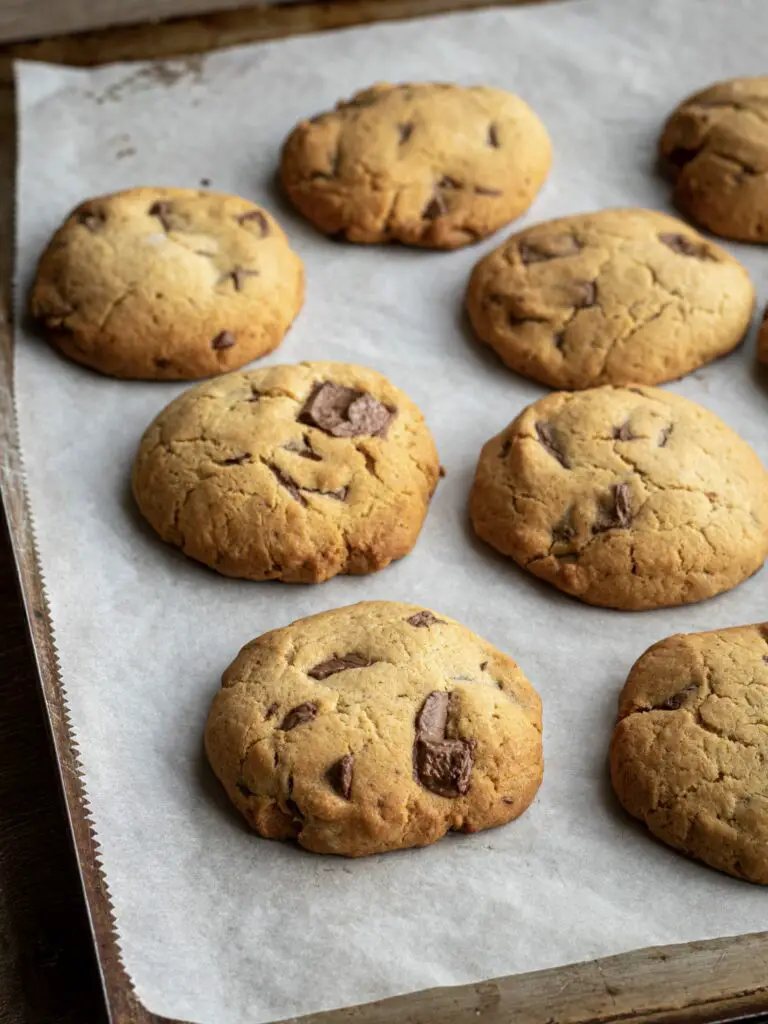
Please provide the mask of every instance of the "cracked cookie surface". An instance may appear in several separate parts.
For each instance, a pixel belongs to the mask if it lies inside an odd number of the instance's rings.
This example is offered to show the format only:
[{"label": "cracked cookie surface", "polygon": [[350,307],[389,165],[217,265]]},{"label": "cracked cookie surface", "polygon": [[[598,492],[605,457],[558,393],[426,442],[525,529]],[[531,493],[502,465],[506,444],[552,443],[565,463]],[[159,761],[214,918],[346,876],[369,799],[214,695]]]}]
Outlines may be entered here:
[{"label": "cracked cookie surface", "polygon": [[263,635],[246,646],[226,672],[206,723],[205,743],[209,761],[233,803],[257,832],[270,839],[293,839],[314,852],[359,856],[430,844],[450,830],[473,832],[507,823],[522,814],[533,799],[543,777],[540,698],[514,661],[459,623],[419,606],[390,602],[366,602],[315,615]]},{"label": "cracked cookie surface", "polygon": [[711,231],[724,237],[747,242],[768,242],[768,75],[720,82],[689,97],[678,106],[666,123],[660,141],[660,153],[662,161],[674,180],[674,201],[683,212]]},{"label": "cracked cookie surface", "polygon": [[546,178],[551,160],[551,145],[544,125],[522,99],[499,89],[422,83],[397,85],[377,84],[338,104],[336,109],[299,123],[285,142],[282,158],[282,183],[293,204],[322,232],[360,243],[401,242],[409,245],[453,249],[481,239],[522,214],[528,208]]},{"label": "cracked cookie surface", "polygon": [[340,573],[363,574],[372,572],[407,554],[415,544],[438,478],[439,462],[433,439],[417,406],[383,376],[366,368],[338,363],[304,363],[233,373],[187,390],[161,412],[144,434],[134,465],[133,488],[140,510],[163,539],[225,575],[259,580],[278,579],[290,582],[320,582]]},{"label": "cracked cookie surface", "polygon": [[304,268],[278,224],[265,210],[237,196],[183,189],[138,188],[91,199],[78,206],[54,235],[39,263],[30,301],[32,315],[43,323],[53,343],[67,356],[105,374],[123,378],[181,380],[212,376],[238,367],[277,348],[303,304]]},{"label": "cracked cookie surface", "polygon": [[476,332],[514,371],[555,388],[578,389],[604,384],[655,384],[678,378],[735,348],[748,328],[754,305],[754,289],[746,270],[729,254],[675,218],[643,209],[617,209],[547,221],[514,235],[475,266],[466,295],[466,308]]},{"label": "cracked cookie surface", "polygon": [[577,392],[555,392],[529,406],[506,428],[482,448],[470,500],[471,521],[478,536],[540,578],[590,604],[630,610],[672,606],[699,601],[731,588],[758,570],[768,554],[768,473],[752,448],[710,411],[673,393],[653,388],[608,386]]},{"label": "cracked cookie surface", "polygon": [[618,718],[610,748],[611,779],[619,800],[629,813],[645,822],[653,834],[672,847],[734,876],[768,885],[768,623],[709,632],[668,637],[647,650],[634,665],[620,697]]}]

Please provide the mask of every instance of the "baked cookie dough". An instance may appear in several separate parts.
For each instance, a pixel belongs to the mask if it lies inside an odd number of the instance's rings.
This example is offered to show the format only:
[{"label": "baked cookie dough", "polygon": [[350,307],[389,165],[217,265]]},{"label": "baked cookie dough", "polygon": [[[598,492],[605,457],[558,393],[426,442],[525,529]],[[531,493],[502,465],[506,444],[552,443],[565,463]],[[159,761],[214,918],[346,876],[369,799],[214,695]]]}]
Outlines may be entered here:
[{"label": "baked cookie dough", "polygon": [[677,206],[687,215],[714,233],[730,239],[751,242],[768,242],[768,75],[721,82],[693,95],[681,103],[667,121],[660,140],[660,157],[674,179],[674,199]]},{"label": "baked cookie dough", "polygon": [[657,608],[699,601],[731,588],[758,570],[768,554],[768,474],[755,452],[714,414],[687,399],[660,389],[604,387],[573,393],[556,392],[530,405],[506,428],[482,448],[469,504],[476,535],[539,577],[590,604],[630,610]]},{"label": "baked cookie dough", "polygon": [[466,309],[477,333],[514,371],[555,388],[580,389],[602,384],[659,383],[677,378],[730,351],[741,341],[749,325],[755,303],[754,289],[746,270],[728,253],[673,217],[643,209],[616,209],[544,222],[514,235],[475,266],[466,295]]},{"label": "baked cookie dough", "polygon": [[230,374],[186,391],[161,412],[144,434],[134,465],[133,488],[140,510],[163,539],[225,575],[258,580],[277,579],[289,582],[321,582],[339,573],[364,574],[376,571],[410,552],[421,529],[440,469],[433,439],[417,406],[383,376],[366,368],[338,363],[301,363]]},{"label": "baked cookie dough", "polygon": [[238,367],[277,348],[301,308],[304,291],[304,268],[278,224],[265,210],[238,196],[184,189],[138,188],[90,199],[75,209],[54,235],[39,263],[30,301],[32,315],[43,323],[54,345],[71,358],[105,374],[123,378],[183,380],[215,375]]},{"label": "baked cookie dough", "polygon": [[411,245],[450,250],[484,238],[526,211],[546,178],[551,160],[551,145],[544,125],[523,100],[500,89],[424,83],[395,85],[377,84],[338,104],[336,109],[299,123],[286,140],[282,157],[281,177],[287,195],[304,216],[324,233],[360,243],[400,242]]},{"label": "baked cookie dough", "polygon": [[208,758],[231,800],[258,834],[272,839],[295,839],[308,850],[354,857],[434,843],[450,830],[473,832],[507,823],[521,815],[533,800],[542,778],[541,707],[539,697],[515,662],[460,624],[421,606],[389,602],[365,602],[315,615],[263,635],[246,646],[226,672],[208,718],[204,737]]},{"label": "baked cookie dough", "polygon": [[734,876],[768,885],[768,687],[768,623],[669,637],[649,648],[635,664],[621,694],[618,719],[610,748],[610,769],[614,788],[626,811],[645,822],[653,834],[672,847]]}]

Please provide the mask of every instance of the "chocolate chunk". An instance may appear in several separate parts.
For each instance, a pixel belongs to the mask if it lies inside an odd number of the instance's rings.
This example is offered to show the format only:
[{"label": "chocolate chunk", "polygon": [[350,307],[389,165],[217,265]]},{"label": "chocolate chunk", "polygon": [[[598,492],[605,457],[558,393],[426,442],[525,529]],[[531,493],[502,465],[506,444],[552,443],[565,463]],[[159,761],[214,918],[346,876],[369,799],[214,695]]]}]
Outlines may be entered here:
[{"label": "chocolate chunk", "polygon": [[106,218],[103,212],[90,209],[86,209],[79,212],[76,216],[77,223],[86,227],[89,231],[94,232],[98,230],[103,224]]},{"label": "chocolate chunk", "polygon": [[224,330],[219,333],[212,339],[211,344],[212,349],[218,351],[230,348],[236,344],[236,340],[234,335],[231,331]]},{"label": "chocolate chunk", "polygon": [[295,500],[304,507],[307,503],[303,495],[299,486],[293,479],[284,473],[273,463],[262,460],[275,477],[278,482],[291,496]]},{"label": "chocolate chunk", "polygon": [[553,544],[558,543],[568,543],[577,533],[572,521],[572,509],[568,508],[562,518],[552,529],[552,538]]},{"label": "chocolate chunk", "polygon": [[621,483],[614,488],[615,515],[619,525],[625,529],[630,525],[632,517],[631,510],[631,495],[629,487],[626,483]]},{"label": "chocolate chunk", "polygon": [[418,741],[416,752],[416,771],[418,779],[424,787],[437,795],[449,798],[462,795],[467,792],[474,762],[474,743],[456,739],[434,742],[423,740]]},{"label": "chocolate chunk", "polygon": [[596,284],[593,280],[592,282],[583,282],[575,285],[574,290],[573,306],[577,309],[588,308],[594,306],[597,301],[597,288]]},{"label": "chocolate chunk", "polygon": [[662,428],[659,434],[658,441],[658,447],[665,447],[667,444],[669,438],[673,431],[673,426],[671,423],[669,426]]},{"label": "chocolate chunk", "polygon": [[593,532],[598,533],[617,528],[628,528],[632,520],[631,505],[631,495],[629,486],[625,483],[621,483],[613,487],[610,506],[603,506],[601,518],[593,526]]},{"label": "chocolate chunk", "polygon": [[499,196],[503,195],[502,190],[490,188],[482,186],[475,186],[474,191],[477,195],[494,196]]},{"label": "chocolate chunk", "polygon": [[426,698],[416,718],[416,725],[417,739],[422,740],[437,741],[445,739],[447,720],[451,697],[449,693],[442,691],[433,691]]},{"label": "chocolate chunk", "polygon": [[414,127],[412,123],[402,123],[397,126],[399,134],[399,144],[404,144],[410,139]]},{"label": "chocolate chunk", "polygon": [[303,458],[313,461],[322,461],[322,456],[316,453],[313,449],[307,435],[304,435],[302,443],[296,441],[292,441],[283,446],[284,449]]},{"label": "chocolate chunk", "polygon": [[315,426],[336,437],[350,437],[364,435],[385,437],[388,426],[397,413],[384,405],[370,394],[340,385],[326,382],[316,386],[299,414],[299,420]]},{"label": "chocolate chunk", "polygon": [[259,276],[259,272],[260,271],[237,266],[225,276],[228,278],[232,278],[234,285],[235,291],[241,291],[246,278],[255,276]]},{"label": "chocolate chunk", "polygon": [[431,199],[422,212],[423,219],[428,220],[436,220],[447,212],[447,207],[441,197],[438,194]]},{"label": "chocolate chunk", "polygon": [[488,128],[487,139],[487,144],[493,148],[500,148],[500,142],[497,127],[495,124],[491,123]]},{"label": "chocolate chunk", "polygon": [[680,254],[701,259],[713,259],[713,258],[706,243],[701,243],[695,242],[680,234],[668,233],[663,233],[658,236],[660,242],[661,242],[673,251]]},{"label": "chocolate chunk", "polygon": [[678,710],[686,704],[690,695],[698,691],[698,683],[692,683],[657,705],[653,705],[653,710],[662,710],[669,711]]},{"label": "chocolate chunk", "polygon": [[519,243],[518,250],[521,260],[524,265],[552,260],[578,254],[581,249],[581,244],[571,235],[562,235],[543,239],[539,244]]},{"label": "chocolate chunk", "polygon": [[629,421],[628,419],[620,426],[613,429],[613,439],[626,442],[629,441],[636,440],[637,436],[632,431]]},{"label": "chocolate chunk", "polygon": [[366,656],[357,652],[351,652],[342,656],[334,656],[308,670],[306,674],[317,680],[323,680],[335,674],[347,670],[372,666],[375,662]]},{"label": "chocolate chunk", "polygon": [[483,672],[486,670],[489,663],[488,661],[485,661],[480,664],[480,671]]},{"label": "chocolate chunk", "polygon": [[264,716],[264,720],[268,720],[272,718],[277,713],[278,709],[278,703],[273,701],[266,710]]},{"label": "chocolate chunk", "polygon": [[435,617],[432,612],[426,610],[422,610],[404,620],[414,627],[420,627],[427,628],[436,623],[444,621]]},{"label": "chocolate chunk", "polygon": [[160,222],[164,230],[167,232],[171,230],[171,225],[170,218],[172,210],[171,204],[166,201],[157,201],[150,207],[148,212],[149,216],[156,217]]},{"label": "chocolate chunk", "polygon": [[279,728],[283,731],[288,731],[298,726],[313,721],[317,714],[317,705],[313,702],[305,702],[290,710],[284,718]]},{"label": "chocolate chunk", "polygon": [[557,440],[554,430],[549,422],[539,421],[536,424],[537,437],[539,442],[551,456],[565,468],[570,468],[570,464],[565,454],[559,446]]},{"label": "chocolate chunk", "polygon": [[253,210],[241,215],[236,218],[239,225],[244,226],[249,223],[255,223],[259,228],[261,233],[261,237],[267,237],[270,233],[269,224],[265,215],[260,210]]},{"label": "chocolate chunk", "polygon": [[337,793],[345,799],[349,800],[351,796],[351,792],[353,776],[354,757],[348,753],[331,766],[327,773],[328,781]]},{"label": "chocolate chunk", "polygon": [[443,176],[437,184],[437,188],[457,190],[462,188],[462,185],[454,179],[448,176]]}]

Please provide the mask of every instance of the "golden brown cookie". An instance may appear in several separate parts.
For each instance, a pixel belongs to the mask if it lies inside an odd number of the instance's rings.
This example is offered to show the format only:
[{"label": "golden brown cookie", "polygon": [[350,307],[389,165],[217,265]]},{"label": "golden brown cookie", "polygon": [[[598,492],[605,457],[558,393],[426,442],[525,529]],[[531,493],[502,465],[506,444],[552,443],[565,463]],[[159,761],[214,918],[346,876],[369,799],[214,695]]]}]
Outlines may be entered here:
[{"label": "golden brown cookie", "polygon": [[759,570],[768,554],[768,474],[753,449],[711,412],[688,400],[661,389],[604,387],[574,393],[556,392],[532,404],[481,450],[469,507],[477,535],[536,575],[588,603],[628,610],[647,609],[695,602],[729,589]]},{"label": "golden brown cookie", "polygon": [[210,376],[237,368],[277,347],[302,306],[304,290],[303,266],[276,221],[263,209],[237,196],[183,189],[139,188],[91,199],[75,209],[55,234],[40,260],[31,297],[31,313],[45,325],[53,343],[71,358],[105,374],[128,378],[180,380]]},{"label": "golden brown cookie", "polygon": [[552,220],[521,231],[480,261],[473,270],[466,296],[466,308],[478,336],[495,350],[509,367],[526,376],[556,388],[577,389],[603,384],[658,383],[678,378],[733,349],[744,337],[754,308],[754,289],[745,269],[728,253],[673,217],[643,209],[616,209]]},{"label": "golden brown cookie", "polygon": [[546,178],[552,158],[547,131],[534,113],[520,98],[498,89],[427,83],[398,85],[378,84],[338,104],[335,110],[298,123],[284,145],[281,173],[284,189],[300,212],[324,233],[360,243],[398,242],[441,249],[453,249],[481,239],[521,215],[528,208]]},{"label": "golden brown cookie", "polygon": [[765,623],[709,632],[668,637],[647,650],[635,664],[621,694],[618,719],[611,744],[610,765],[613,787],[626,811],[645,822],[653,834],[667,844],[718,869],[754,882],[768,885],[768,627]]},{"label": "golden brown cookie", "polygon": [[339,573],[362,574],[373,572],[406,555],[416,542],[438,477],[439,463],[432,437],[416,404],[380,374],[366,368],[338,363],[302,363],[231,374],[188,390],[162,411],[145,433],[134,464],[133,489],[141,511],[164,540],[225,575],[259,580],[278,579],[288,582],[321,582]]},{"label": "golden brown cookie", "polygon": [[666,124],[660,142],[661,159],[674,178],[674,199],[680,209],[704,227],[723,237],[750,242],[768,242],[768,75],[751,78],[741,78],[715,84],[683,101],[672,114]]},{"label": "golden brown cookie", "polygon": [[434,843],[450,830],[473,832],[507,823],[520,815],[531,803],[542,780],[541,707],[539,697],[514,661],[460,624],[419,606],[389,602],[365,602],[315,615],[263,635],[246,646],[226,672],[208,718],[204,737],[208,758],[233,803],[262,837],[296,840],[308,850],[354,857]]}]

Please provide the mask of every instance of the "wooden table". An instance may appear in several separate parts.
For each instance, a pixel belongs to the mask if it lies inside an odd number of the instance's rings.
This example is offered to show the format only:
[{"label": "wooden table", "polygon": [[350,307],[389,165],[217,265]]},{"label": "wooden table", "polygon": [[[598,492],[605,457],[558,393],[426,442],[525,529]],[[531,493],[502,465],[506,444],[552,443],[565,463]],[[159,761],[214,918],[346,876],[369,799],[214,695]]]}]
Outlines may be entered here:
[{"label": "wooden table", "polygon": [[[0,519],[0,871],[0,1024],[104,1024],[106,1017],[91,939],[49,739],[4,521]],[[158,26],[142,26],[0,47],[0,223],[7,229],[0,232],[0,318],[6,308],[12,249],[14,130],[10,60],[15,57],[79,65],[186,54],[304,31],[313,31],[378,20],[471,7],[501,5],[504,0],[338,0],[334,2],[248,10],[177,21]],[[735,1015],[755,1005],[747,987],[726,1001],[702,993],[703,1004]],[[705,965],[690,974],[688,1001],[683,993],[681,1006],[693,1004],[711,970]],[[749,1018],[755,1024],[768,1024],[767,1016]],[[541,0],[505,0],[511,4]],[[745,946],[746,964],[751,946]]]}]

